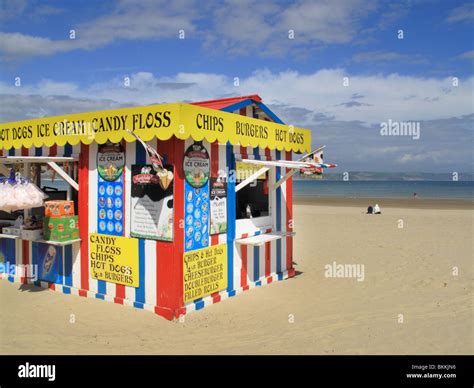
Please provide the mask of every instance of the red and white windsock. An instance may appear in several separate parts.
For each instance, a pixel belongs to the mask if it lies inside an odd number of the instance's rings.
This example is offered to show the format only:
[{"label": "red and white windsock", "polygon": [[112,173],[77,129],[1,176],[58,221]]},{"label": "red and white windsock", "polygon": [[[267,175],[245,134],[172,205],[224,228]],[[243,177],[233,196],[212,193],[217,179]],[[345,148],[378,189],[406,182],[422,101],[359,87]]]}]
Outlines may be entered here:
[{"label": "red and white windsock", "polygon": [[308,165],[300,170],[303,175],[322,175],[324,168],[333,168],[338,166],[336,164],[328,163],[324,163],[323,157],[324,159],[323,148],[326,146],[323,146],[307,156],[303,158],[302,162]]}]

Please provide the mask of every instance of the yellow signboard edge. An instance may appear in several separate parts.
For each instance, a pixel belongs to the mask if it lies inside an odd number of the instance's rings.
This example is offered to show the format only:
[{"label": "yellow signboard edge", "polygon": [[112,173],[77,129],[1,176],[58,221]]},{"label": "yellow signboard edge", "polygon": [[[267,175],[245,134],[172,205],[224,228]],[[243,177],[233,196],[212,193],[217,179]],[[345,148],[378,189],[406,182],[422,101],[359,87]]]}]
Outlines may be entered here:
[{"label": "yellow signboard edge", "polygon": [[[153,130],[136,130],[140,137],[145,141],[149,141],[155,137],[162,141],[167,140],[174,136],[183,141],[191,137],[196,141],[205,140],[212,143],[217,141],[221,144],[229,143],[233,145],[237,145],[275,149],[279,151],[310,152],[311,148],[311,131],[303,128],[296,128],[304,137],[304,144],[272,143],[265,139],[254,138],[250,140],[240,139],[230,131],[220,132],[196,130],[194,126],[191,131],[187,131],[185,123],[189,120],[190,111],[199,111],[210,114],[216,114],[216,110],[185,103],[175,103],[121,108],[117,109],[78,113],[25,120],[0,124],[0,130],[4,128],[19,125],[24,126],[40,124],[46,120],[51,121],[55,119],[71,120],[82,115],[88,115],[99,114],[103,116],[113,112],[122,111],[123,113],[132,112],[137,109],[147,108],[152,109],[156,107],[178,111],[177,124],[172,127],[164,129],[160,128]],[[21,148],[26,148],[57,145],[63,146],[67,143],[75,146],[80,142],[87,145],[94,142],[102,144],[108,141],[117,142],[124,140],[128,142],[134,142],[135,138],[126,132],[122,131],[117,133],[103,133],[99,136],[50,136],[43,139],[28,139],[0,141],[0,149]],[[291,126],[282,124],[264,121],[267,125],[278,126],[287,129]],[[234,114],[222,111],[217,111],[220,115],[235,119]],[[260,124],[263,121],[258,119],[242,116],[242,120],[249,121],[257,120]]]}]

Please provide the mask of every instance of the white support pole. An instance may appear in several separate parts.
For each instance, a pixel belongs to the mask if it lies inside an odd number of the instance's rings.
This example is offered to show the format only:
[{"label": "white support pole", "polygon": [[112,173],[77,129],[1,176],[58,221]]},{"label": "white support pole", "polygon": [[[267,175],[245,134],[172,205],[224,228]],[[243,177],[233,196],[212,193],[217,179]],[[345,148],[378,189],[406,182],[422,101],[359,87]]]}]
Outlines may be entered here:
[{"label": "white support pole", "polygon": [[58,166],[55,162],[50,161],[46,163],[56,172],[68,183],[77,191],[79,191],[79,187],[78,183],[71,178],[62,168]]},{"label": "white support pole", "polygon": [[274,190],[275,190],[279,187],[291,177],[300,169],[298,168],[299,169],[294,168],[296,169],[292,169],[288,172],[273,185],[272,185],[271,189]]},{"label": "white support pole", "polygon": [[258,171],[251,175],[235,187],[235,192],[237,192],[247,185],[254,181],[255,180],[261,175],[264,173],[265,173],[271,168],[267,167],[265,167],[258,170]]},{"label": "white support pole", "polygon": [[0,165],[0,173],[4,175],[5,177],[9,177],[10,171],[5,165],[1,164]]}]

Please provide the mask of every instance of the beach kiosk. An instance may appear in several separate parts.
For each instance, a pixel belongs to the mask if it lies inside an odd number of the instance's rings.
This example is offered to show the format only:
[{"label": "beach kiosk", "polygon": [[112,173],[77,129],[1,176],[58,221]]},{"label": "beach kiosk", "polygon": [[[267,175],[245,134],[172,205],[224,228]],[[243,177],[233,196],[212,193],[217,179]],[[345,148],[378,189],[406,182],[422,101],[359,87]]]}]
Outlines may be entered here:
[{"label": "beach kiosk", "polygon": [[[23,189],[22,184],[34,184],[46,193],[45,206],[1,212],[0,257],[0,276],[8,281],[35,285],[68,294],[101,299],[152,311],[170,320],[256,287],[294,276],[293,253],[292,174],[306,165],[293,161],[293,153],[308,153],[311,149],[311,135],[309,130],[286,125],[263,103],[258,95],[199,102],[154,105],[43,118],[0,124],[0,172],[4,177],[0,185],[9,190]],[[49,188],[53,175],[61,179],[65,186],[63,190]]]}]

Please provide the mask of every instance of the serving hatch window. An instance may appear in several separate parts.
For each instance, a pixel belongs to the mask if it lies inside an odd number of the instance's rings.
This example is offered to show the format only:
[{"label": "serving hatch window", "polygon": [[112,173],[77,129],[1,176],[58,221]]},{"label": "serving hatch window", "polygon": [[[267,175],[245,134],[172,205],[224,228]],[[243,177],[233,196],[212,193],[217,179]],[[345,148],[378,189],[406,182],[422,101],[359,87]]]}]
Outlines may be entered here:
[{"label": "serving hatch window", "polygon": [[[268,171],[258,176],[257,179],[240,189],[236,194],[236,220],[266,217],[270,215],[269,204],[269,189],[268,185],[269,179],[269,173]],[[242,162],[236,162],[236,183],[237,185],[258,171],[262,167]]]}]

